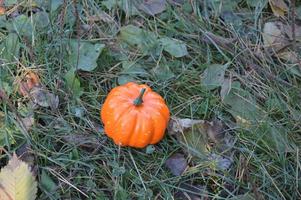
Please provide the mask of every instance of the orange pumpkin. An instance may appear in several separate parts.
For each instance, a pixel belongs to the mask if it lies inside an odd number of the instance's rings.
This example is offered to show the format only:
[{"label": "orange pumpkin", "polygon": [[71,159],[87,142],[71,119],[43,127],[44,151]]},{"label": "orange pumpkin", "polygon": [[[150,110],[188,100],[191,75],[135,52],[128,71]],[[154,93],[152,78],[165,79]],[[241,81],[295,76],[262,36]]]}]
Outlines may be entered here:
[{"label": "orange pumpkin", "polygon": [[138,148],[142,148],[148,145],[158,143],[163,138],[170,116],[169,110],[163,98],[158,94],[152,91],[150,87],[144,84],[140,85],[131,82],[124,85],[112,89],[105,101],[101,110],[101,118],[104,124],[105,133],[111,138],[112,138],[117,145],[134,147]]}]

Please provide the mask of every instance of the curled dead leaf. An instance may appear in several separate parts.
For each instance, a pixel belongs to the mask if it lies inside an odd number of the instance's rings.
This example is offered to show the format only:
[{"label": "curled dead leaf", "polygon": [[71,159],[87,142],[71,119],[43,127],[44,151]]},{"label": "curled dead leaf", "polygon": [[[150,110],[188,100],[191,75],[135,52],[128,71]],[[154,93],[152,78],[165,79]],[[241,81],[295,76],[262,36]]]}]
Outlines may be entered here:
[{"label": "curled dead leaf", "polygon": [[58,108],[59,103],[59,99],[57,95],[53,95],[55,94],[49,92],[48,90],[41,87],[33,87],[31,90],[30,95],[34,103],[42,107],[49,107],[54,110]]},{"label": "curled dead leaf", "polygon": [[166,166],[171,172],[174,176],[178,176],[182,175],[185,170],[188,167],[187,162],[183,154],[177,153],[167,159],[165,163]]},{"label": "curled dead leaf", "polygon": [[288,12],[289,9],[287,5],[284,1],[285,0],[269,0],[269,3],[271,8],[273,12],[276,17],[284,17],[286,12]]},{"label": "curled dead leaf", "polygon": [[35,121],[34,117],[31,115],[29,116],[21,119],[21,120],[23,123],[26,129],[26,130],[30,130],[33,125],[34,125]]},{"label": "curled dead leaf", "polygon": [[[299,61],[298,54],[288,47],[292,46],[291,45],[292,35],[292,30],[291,26],[283,23],[284,22],[279,21],[275,21],[273,22],[267,22],[264,24],[262,36],[265,49],[273,55],[283,60],[287,61],[291,63],[298,63]],[[296,44],[299,48],[301,45],[300,43],[301,39],[301,27],[296,24],[295,27],[295,35],[297,43]]]},{"label": "curled dead leaf", "polygon": [[34,72],[30,71],[28,72],[27,72],[22,80],[20,81],[19,86],[19,93],[23,96],[27,96],[33,88],[34,87],[38,87],[40,85],[40,81],[38,75]]}]

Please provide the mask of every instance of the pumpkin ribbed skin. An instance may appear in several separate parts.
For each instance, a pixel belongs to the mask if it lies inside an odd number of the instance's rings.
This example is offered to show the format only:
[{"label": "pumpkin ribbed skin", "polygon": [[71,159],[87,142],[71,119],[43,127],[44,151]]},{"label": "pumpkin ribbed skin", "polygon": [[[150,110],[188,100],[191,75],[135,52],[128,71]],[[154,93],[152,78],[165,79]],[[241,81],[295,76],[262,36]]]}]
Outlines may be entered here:
[{"label": "pumpkin ribbed skin", "polygon": [[[150,144],[154,144],[158,142],[163,138],[170,116],[169,110],[165,103],[164,99],[158,94],[152,91],[151,88],[144,84],[140,85],[131,82],[124,85],[112,89],[104,103],[101,110],[101,118],[104,124],[105,133],[111,138],[112,138],[117,145],[134,147],[138,148],[142,148]],[[141,105],[135,105],[134,102],[141,92],[144,87],[146,89],[142,98],[143,102]]]}]

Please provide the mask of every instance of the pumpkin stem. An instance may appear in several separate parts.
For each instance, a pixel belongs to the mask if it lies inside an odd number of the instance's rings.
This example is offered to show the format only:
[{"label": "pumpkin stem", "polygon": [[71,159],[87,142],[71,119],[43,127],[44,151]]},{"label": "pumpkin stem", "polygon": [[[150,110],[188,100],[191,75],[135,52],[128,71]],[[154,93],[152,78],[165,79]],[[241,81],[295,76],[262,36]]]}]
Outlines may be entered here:
[{"label": "pumpkin stem", "polygon": [[134,100],[134,104],[135,106],[139,106],[143,103],[143,99],[142,98],[146,90],[146,88],[142,88],[144,89],[141,89],[139,96]]}]

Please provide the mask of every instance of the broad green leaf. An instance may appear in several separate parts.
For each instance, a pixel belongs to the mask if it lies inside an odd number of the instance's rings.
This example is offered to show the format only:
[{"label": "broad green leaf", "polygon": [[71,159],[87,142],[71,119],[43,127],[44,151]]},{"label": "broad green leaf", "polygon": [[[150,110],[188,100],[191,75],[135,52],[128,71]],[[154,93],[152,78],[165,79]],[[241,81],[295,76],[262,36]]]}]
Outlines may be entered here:
[{"label": "broad green leaf", "polygon": [[146,70],[145,70],[141,64],[133,62],[125,61],[122,63],[123,71],[120,73],[125,74],[132,76],[137,76],[146,77],[148,74]]},{"label": "broad green leaf", "polygon": [[162,64],[157,66],[152,70],[156,78],[162,81],[164,81],[174,77],[175,76],[174,74],[166,64]]},{"label": "broad green leaf", "polygon": [[228,64],[223,65],[219,64],[211,64],[213,65],[209,65],[204,72],[201,78],[202,80],[202,86],[209,90],[215,89],[218,87],[222,86],[222,85],[224,81],[225,70],[227,69],[228,65]]},{"label": "broad green leaf", "polygon": [[0,194],[0,199],[3,200],[34,200],[36,199],[37,187],[37,183],[30,170],[28,165],[24,162],[18,159],[16,155],[14,154],[13,156],[5,167],[1,169],[0,176],[0,183],[1,187]]},{"label": "broad green leaf", "polygon": [[69,45],[70,49],[69,62],[71,63],[72,67],[76,69],[80,69],[86,71],[90,71],[94,70],[97,66],[97,60],[98,58],[105,46],[104,44],[98,43],[94,44],[90,42],[79,41],[75,39],[71,39]]},{"label": "broad green leaf", "polygon": [[64,78],[65,78],[68,88],[72,91],[73,97],[78,98],[83,94],[83,89],[81,87],[80,82],[78,78],[76,78],[75,73],[75,69],[73,68],[71,69],[66,73]]},{"label": "broad green leaf", "polygon": [[127,75],[122,75],[118,77],[118,84],[121,85],[126,84],[126,83],[135,81],[135,78],[131,76]]},{"label": "broad green leaf", "polygon": [[41,183],[40,183],[43,188],[49,193],[54,195],[56,198],[60,195],[56,192],[55,192],[57,188],[57,184],[53,181],[51,177],[47,174],[45,170],[42,170],[41,177]]},{"label": "broad green leaf", "polygon": [[233,82],[232,85],[231,89],[228,95],[224,97],[224,103],[229,107],[228,111],[235,117],[238,123],[243,125],[247,127],[253,123],[256,123],[261,120],[265,116],[262,110],[260,110],[258,106],[254,97],[247,91],[242,88],[241,87],[239,82]]},{"label": "broad green leaf", "polygon": [[48,13],[44,12],[39,12],[35,14],[34,15],[34,19],[35,25],[39,28],[43,28],[48,27],[49,23],[50,23],[50,19],[49,18]]},{"label": "broad green leaf", "polygon": [[0,45],[0,56],[4,61],[11,62],[17,60],[15,59],[19,59],[20,45],[19,38],[17,34],[15,33],[9,33],[7,37],[5,38],[4,43],[3,45]]},{"label": "broad green leaf", "polygon": [[121,72],[119,77],[118,78],[118,82],[120,85],[137,80],[137,77],[146,77],[149,75],[146,70],[145,70],[141,64],[134,62],[127,61],[123,61],[122,63],[122,67],[123,69]]},{"label": "broad green leaf", "polygon": [[181,41],[169,38],[161,38],[160,41],[162,45],[164,50],[166,51],[171,55],[178,58],[178,57],[182,57],[189,54],[188,53],[185,43],[184,43]]},{"label": "broad green leaf", "polygon": [[135,46],[136,45],[141,51],[145,53],[149,53],[151,50],[156,48],[158,44],[157,38],[154,33],[147,31],[144,30],[138,27],[132,25],[128,25],[121,28],[119,37],[121,41],[131,46]]},{"label": "broad green leaf", "polygon": [[63,5],[64,0],[51,0],[51,11],[53,12],[57,10],[61,5]]},{"label": "broad green leaf", "polygon": [[28,36],[26,37],[31,38],[33,31],[33,29],[30,18],[26,15],[23,14],[18,16],[12,20],[11,19],[11,23],[7,23],[7,26],[8,30],[12,31],[16,31],[18,34],[19,35],[24,36]]}]

